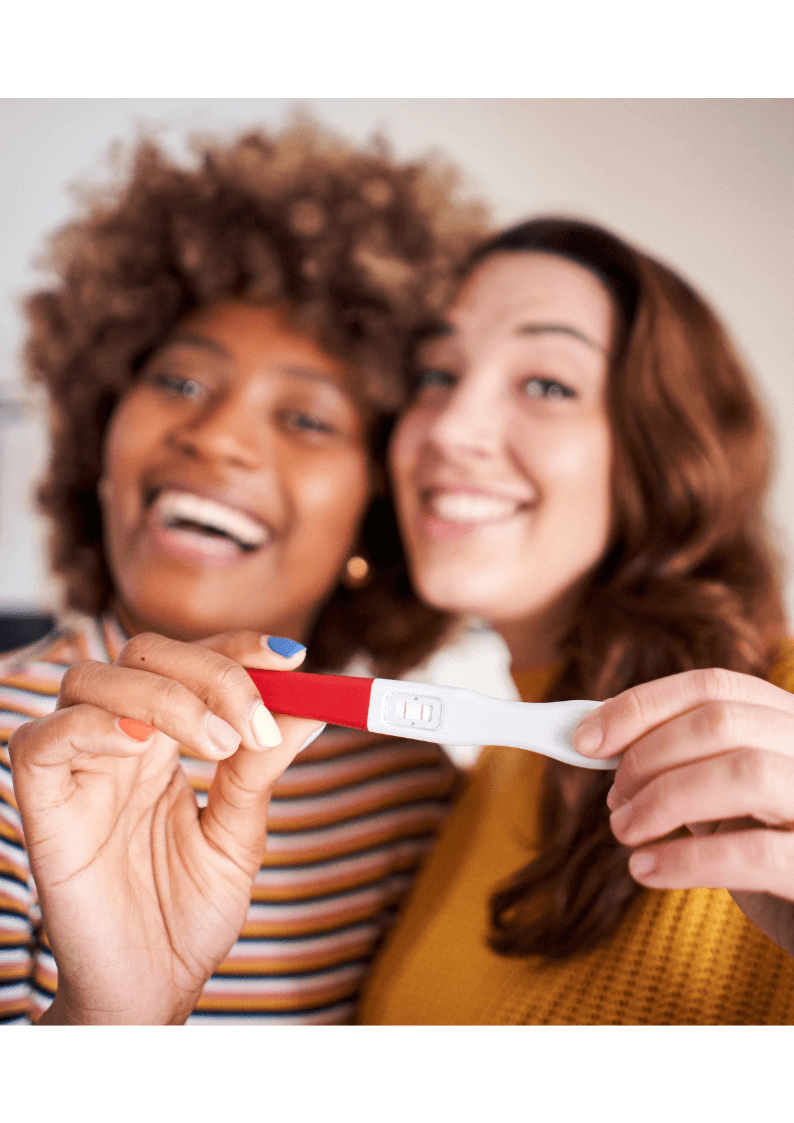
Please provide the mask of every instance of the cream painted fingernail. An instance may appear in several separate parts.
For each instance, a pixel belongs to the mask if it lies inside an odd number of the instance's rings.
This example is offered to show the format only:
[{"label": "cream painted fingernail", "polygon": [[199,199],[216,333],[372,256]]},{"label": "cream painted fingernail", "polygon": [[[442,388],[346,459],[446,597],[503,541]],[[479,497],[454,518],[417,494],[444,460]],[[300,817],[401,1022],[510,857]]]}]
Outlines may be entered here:
[{"label": "cream painted fingernail", "polygon": [[215,745],[218,751],[228,756],[239,747],[241,737],[231,725],[214,713],[207,712],[204,723],[208,735]]},{"label": "cream painted fingernail", "polygon": [[282,734],[274,718],[261,702],[256,708],[251,718],[251,725],[258,744],[263,747],[274,747],[282,742]]}]

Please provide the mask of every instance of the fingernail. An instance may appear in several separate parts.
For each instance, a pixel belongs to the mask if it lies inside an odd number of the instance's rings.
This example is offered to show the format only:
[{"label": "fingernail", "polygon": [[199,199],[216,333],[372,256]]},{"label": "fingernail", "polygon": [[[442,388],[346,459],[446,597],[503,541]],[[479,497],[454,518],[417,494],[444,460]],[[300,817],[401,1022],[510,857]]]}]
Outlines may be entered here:
[{"label": "fingernail", "polygon": [[619,831],[625,827],[631,817],[632,809],[630,801],[624,801],[617,809],[612,812],[610,819],[611,826],[614,832]]},{"label": "fingernail", "polygon": [[314,742],[325,729],[326,725],[325,723],[312,733],[303,743],[298,751],[301,752]]},{"label": "fingernail", "polygon": [[282,742],[282,734],[274,718],[263,704],[258,703],[251,718],[251,725],[258,743],[262,748],[274,747]]},{"label": "fingernail", "polygon": [[627,802],[627,799],[619,794],[616,789],[616,785],[614,783],[607,795],[606,801],[609,808],[612,812],[616,810]]},{"label": "fingernail", "polygon": [[629,870],[632,876],[639,877],[645,876],[655,869],[656,865],[656,857],[652,852],[646,851],[640,851],[634,853],[629,860]]},{"label": "fingernail", "polygon": [[[300,652],[305,650],[305,646],[291,639],[284,637],[270,636],[266,638],[266,646],[279,655],[288,658]],[[263,637],[263,645],[265,645],[265,637]]]},{"label": "fingernail", "polygon": [[601,746],[604,735],[603,723],[600,717],[588,715],[579,725],[572,735],[572,742],[576,750],[583,753],[593,753]]},{"label": "fingernail", "polygon": [[120,718],[117,723],[118,727],[123,733],[139,742],[146,742],[157,730],[150,725],[134,719]]},{"label": "fingernail", "polygon": [[239,747],[241,737],[231,725],[214,713],[208,712],[205,716],[205,727],[208,735],[219,751],[225,755],[229,755]]}]

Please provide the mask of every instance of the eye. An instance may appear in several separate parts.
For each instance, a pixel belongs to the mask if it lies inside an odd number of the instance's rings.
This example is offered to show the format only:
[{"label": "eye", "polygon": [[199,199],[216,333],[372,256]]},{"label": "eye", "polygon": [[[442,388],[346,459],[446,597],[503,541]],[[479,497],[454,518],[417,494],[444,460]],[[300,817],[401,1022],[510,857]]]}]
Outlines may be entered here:
[{"label": "eye", "polygon": [[315,414],[297,410],[282,411],[281,417],[286,426],[301,432],[331,435],[336,432],[336,428],[325,419]]},{"label": "eye", "polygon": [[415,374],[413,380],[413,390],[417,394],[427,389],[434,388],[448,389],[455,385],[456,380],[454,375],[442,369],[429,367],[418,370]]},{"label": "eye", "polygon": [[575,392],[569,387],[555,380],[539,377],[533,377],[526,380],[523,384],[523,388],[527,396],[536,399],[557,400],[576,397]]},{"label": "eye", "polygon": [[205,393],[204,387],[194,379],[181,377],[177,375],[161,372],[152,374],[151,379],[152,383],[167,392],[192,401],[199,401]]}]

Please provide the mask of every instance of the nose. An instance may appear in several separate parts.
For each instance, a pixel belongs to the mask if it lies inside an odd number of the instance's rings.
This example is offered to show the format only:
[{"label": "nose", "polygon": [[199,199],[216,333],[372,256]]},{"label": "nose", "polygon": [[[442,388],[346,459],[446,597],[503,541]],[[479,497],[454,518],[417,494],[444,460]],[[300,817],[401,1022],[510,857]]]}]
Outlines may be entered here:
[{"label": "nose", "polygon": [[269,440],[265,420],[242,395],[233,393],[206,404],[177,426],[171,434],[171,441],[188,456],[205,460],[223,462],[235,467],[254,469],[261,467],[266,458]]},{"label": "nose", "polygon": [[489,379],[470,376],[460,380],[434,415],[428,431],[429,442],[447,455],[468,458],[486,458],[497,454],[503,445],[505,420],[503,405],[494,389],[489,384]]}]

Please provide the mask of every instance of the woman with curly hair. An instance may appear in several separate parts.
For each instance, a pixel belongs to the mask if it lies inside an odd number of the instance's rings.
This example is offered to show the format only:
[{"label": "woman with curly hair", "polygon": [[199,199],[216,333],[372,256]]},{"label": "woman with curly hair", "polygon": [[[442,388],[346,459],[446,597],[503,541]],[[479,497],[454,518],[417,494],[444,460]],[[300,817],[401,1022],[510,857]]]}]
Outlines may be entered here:
[{"label": "woman with curly hair", "polygon": [[94,195],[83,217],[57,234],[50,255],[57,282],[29,299],[28,371],[49,393],[54,450],[39,500],[53,527],[52,560],[72,612],[45,641],[3,660],[0,776],[1,1016],[8,1021],[161,1023],[208,1019],[346,1022],[371,955],[446,809],[453,772],[437,746],[391,742],[336,729],[316,737],[318,723],[270,716],[242,666],[293,669],[306,655],[314,670],[338,671],[363,656],[377,673],[395,675],[420,661],[441,637],[449,617],[418,602],[410,592],[382,471],[385,431],[401,396],[407,340],[445,300],[456,270],[483,231],[483,209],[458,202],[454,175],[432,162],[397,164],[381,143],[359,151],[305,123],[274,137],[257,130],[229,144],[203,142],[195,167],[177,166],[150,142],[139,144],[129,177],[112,191]]},{"label": "woman with curly hair", "polygon": [[586,756],[623,759],[616,772],[582,769],[499,746],[484,751],[369,981],[361,1009],[364,1022],[494,1024],[791,1023],[794,1019],[794,646],[786,637],[776,565],[761,519],[769,465],[767,434],[750,383],[713,312],[676,273],[596,225],[554,218],[529,221],[498,236],[475,254],[452,311],[421,343],[416,359],[416,393],[396,428],[391,454],[398,512],[415,584],[428,603],[448,612],[470,611],[491,620],[511,649],[516,687],[526,702],[585,698],[608,701],[580,724],[573,743]]}]

